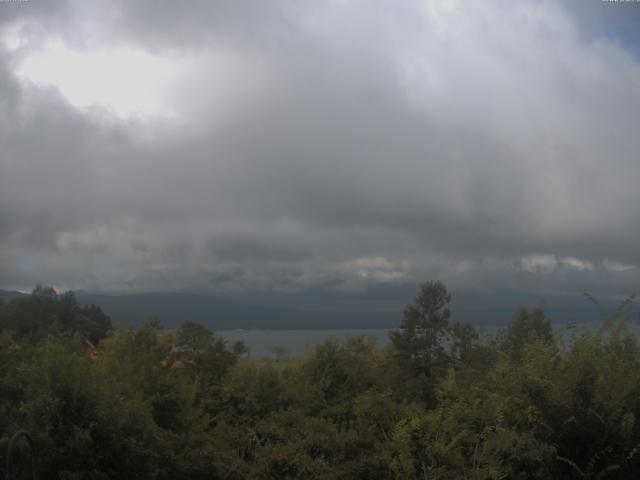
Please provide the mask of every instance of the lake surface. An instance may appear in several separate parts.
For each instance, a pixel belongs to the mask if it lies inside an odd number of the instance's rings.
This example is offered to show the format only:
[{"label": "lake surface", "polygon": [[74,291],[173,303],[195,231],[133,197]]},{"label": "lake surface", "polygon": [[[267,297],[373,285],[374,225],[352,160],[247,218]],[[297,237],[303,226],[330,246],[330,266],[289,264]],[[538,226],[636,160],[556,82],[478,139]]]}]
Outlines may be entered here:
[{"label": "lake surface", "polygon": [[[348,337],[362,336],[374,338],[378,347],[382,349],[389,341],[389,329],[369,329],[333,330],[329,329],[307,330],[220,330],[216,332],[221,335],[230,343],[236,341],[243,341],[250,351],[250,355],[257,358],[270,357],[275,356],[275,350],[280,349],[286,356],[297,356],[302,355],[324,341],[331,337],[335,337],[339,340],[344,340]],[[505,325],[497,325],[495,326],[475,326],[481,335],[493,335]],[[597,329],[603,324],[599,322],[579,324],[576,328],[580,331]],[[630,332],[640,339],[640,323],[627,323]],[[556,333],[561,335],[566,332],[566,325],[561,324],[553,326]]]},{"label": "lake surface", "polygon": [[383,347],[389,342],[387,329],[362,329],[358,330],[221,330],[216,332],[224,337],[228,342],[243,341],[250,351],[250,355],[258,358],[274,356],[274,348],[282,349],[288,355],[297,356],[302,354],[331,337],[335,337],[339,340],[344,340],[348,337],[364,336],[376,338],[377,347]]}]

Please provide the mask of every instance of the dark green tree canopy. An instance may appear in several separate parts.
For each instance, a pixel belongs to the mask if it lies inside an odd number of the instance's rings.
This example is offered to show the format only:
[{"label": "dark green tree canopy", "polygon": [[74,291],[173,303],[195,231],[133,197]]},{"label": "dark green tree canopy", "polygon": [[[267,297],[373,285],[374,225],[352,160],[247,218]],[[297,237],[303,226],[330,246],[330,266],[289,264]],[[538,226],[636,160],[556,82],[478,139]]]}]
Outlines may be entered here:
[{"label": "dark green tree canopy", "polygon": [[519,309],[507,327],[498,336],[498,341],[504,351],[515,358],[519,358],[522,354],[524,346],[529,343],[536,342],[551,343],[553,339],[553,331],[550,319],[546,317],[544,310],[542,306],[538,306],[531,309],[523,307]]},{"label": "dark green tree canopy", "polygon": [[59,330],[69,333],[77,333],[95,343],[103,339],[112,328],[111,320],[97,305],[79,306],[74,293],[70,291],[59,294],[53,288],[37,285],[30,295],[13,299],[4,306],[2,315],[0,315],[0,328],[12,332],[17,336],[29,338],[34,341],[45,337],[51,332]]},{"label": "dark green tree canopy", "polygon": [[444,285],[440,281],[424,283],[414,302],[406,306],[403,318],[400,324],[399,329],[390,333],[390,338],[400,357],[415,369],[429,375],[433,364],[444,354],[443,339],[448,334],[450,313],[448,306],[451,300],[451,296]]}]

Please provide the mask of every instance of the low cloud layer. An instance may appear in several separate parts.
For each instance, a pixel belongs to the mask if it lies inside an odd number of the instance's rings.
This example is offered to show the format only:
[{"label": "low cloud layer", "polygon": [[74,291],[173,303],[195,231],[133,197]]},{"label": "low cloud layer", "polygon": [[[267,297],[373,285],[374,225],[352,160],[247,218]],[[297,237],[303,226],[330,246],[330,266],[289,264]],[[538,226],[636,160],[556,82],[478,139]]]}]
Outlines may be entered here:
[{"label": "low cloud layer", "polygon": [[[640,62],[632,25],[638,25],[640,8],[597,2],[481,2],[429,1],[401,3],[350,1],[314,2],[113,2],[45,4],[33,1],[0,3],[0,285],[22,287],[39,282],[67,287],[127,291],[162,290],[241,291],[361,290],[372,284],[397,284],[439,278],[460,289],[583,290],[629,293],[638,289],[640,274],[639,160]],[[86,59],[98,56],[115,70],[103,85]],[[64,59],[69,75],[47,73]],[[119,105],[141,105],[141,112],[115,108]],[[159,73],[144,76],[147,59]]]}]

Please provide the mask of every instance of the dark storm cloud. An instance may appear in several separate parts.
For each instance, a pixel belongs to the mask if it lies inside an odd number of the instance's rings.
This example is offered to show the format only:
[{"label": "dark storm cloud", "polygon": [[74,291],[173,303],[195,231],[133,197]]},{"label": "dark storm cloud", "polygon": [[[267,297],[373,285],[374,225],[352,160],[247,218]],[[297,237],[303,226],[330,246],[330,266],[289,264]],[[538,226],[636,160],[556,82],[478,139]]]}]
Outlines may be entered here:
[{"label": "dark storm cloud", "polygon": [[[630,53],[636,45],[611,41],[609,33],[619,24],[615,14],[595,23],[572,3],[527,2],[505,5],[489,2],[409,2],[400,6],[382,2],[137,2],[71,3],[69,9],[0,13],[3,30],[21,28],[41,32],[28,46],[5,50],[0,113],[2,152],[0,156],[0,283],[19,286],[40,282],[104,289],[291,290],[330,285],[334,288],[357,289],[372,283],[408,282],[437,277],[461,287],[583,288],[634,289],[638,283],[640,219],[637,215],[640,141],[636,116],[640,108],[640,66]],[[51,34],[84,51],[125,44],[188,64],[164,99],[178,119],[120,118],[100,109],[78,110],[57,89],[32,85],[11,73],[22,58],[43,47]]]},{"label": "dark storm cloud", "polygon": [[139,2],[119,2],[123,30],[148,44],[161,48],[175,48],[199,46],[208,40],[232,40],[239,43],[250,43],[256,40],[287,34],[287,30],[295,26],[289,16],[303,4],[289,0],[279,1],[272,0],[239,2],[231,0],[210,1],[198,0],[185,4],[179,2],[143,0]]}]

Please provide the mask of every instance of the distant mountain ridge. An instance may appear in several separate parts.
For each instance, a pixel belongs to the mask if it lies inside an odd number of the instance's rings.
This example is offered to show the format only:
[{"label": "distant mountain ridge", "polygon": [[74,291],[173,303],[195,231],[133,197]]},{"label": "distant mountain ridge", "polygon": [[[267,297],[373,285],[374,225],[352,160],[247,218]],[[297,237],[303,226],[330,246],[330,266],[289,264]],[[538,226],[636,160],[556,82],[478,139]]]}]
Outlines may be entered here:
[{"label": "distant mountain ridge", "polygon": [[0,288],[0,300],[7,301],[9,301],[15,298],[19,298],[19,297],[27,295],[27,294],[20,292],[16,291],[2,290]]},{"label": "distant mountain ridge", "polygon": [[399,323],[399,314],[390,312],[314,311],[292,308],[258,305],[203,295],[182,293],[148,293],[119,295],[77,292],[77,298],[81,304],[97,304],[109,315],[116,326],[125,324],[136,325],[150,318],[158,318],[165,326],[174,327],[186,320],[198,321],[216,330],[233,329],[359,329],[392,328]]},{"label": "distant mountain ridge", "polygon": [[[166,326],[173,327],[185,320],[198,321],[216,330],[237,329],[389,329],[397,327],[401,321],[404,305],[414,300],[410,290],[394,298],[397,309],[378,307],[376,294],[359,297],[360,308],[354,309],[349,305],[333,304],[332,308],[324,308],[331,303],[330,298],[319,298],[315,305],[307,303],[296,303],[295,297],[287,301],[283,299],[274,304],[266,304],[249,296],[246,302],[236,299],[226,299],[201,294],[181,293],[146,293],[121,295],[98,293],[76,292],[79,300],[82,304],[96,303],[110,316],[115,325],[129,324],[136,325],[151,317],[160,319]],[[597,309],[581,294],[567,296],[559,295],[547,295],[538,301],[533,295],[519,294],[511,292],[499,292],[494,294],[454,294],[452,305],[452,319],[470,322],[476,326],[503,325],[508,323],[520,306],[544,305],[547,315],[557,324],[562,324],[574,318],[580,323],[598,322],[603,320]],[[605,312],[612,312],[621,302],[616,300],[603,299],[601,304]],[[637,320],[638,314],[636,309],[632,314],[632,320]]]}]

